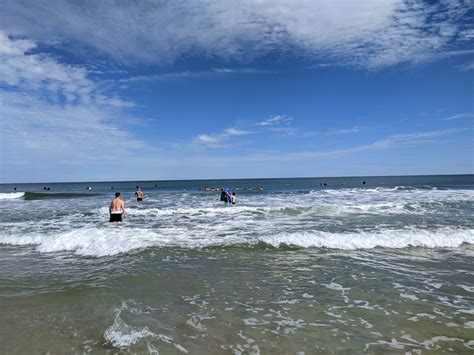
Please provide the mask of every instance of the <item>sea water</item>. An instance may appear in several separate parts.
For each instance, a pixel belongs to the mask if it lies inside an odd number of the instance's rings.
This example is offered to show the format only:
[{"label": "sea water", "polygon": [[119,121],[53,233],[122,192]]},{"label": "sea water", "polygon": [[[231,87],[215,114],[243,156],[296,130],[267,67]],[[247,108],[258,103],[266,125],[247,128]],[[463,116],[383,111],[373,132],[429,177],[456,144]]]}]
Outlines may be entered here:
[{"label": "sea water", "polygon": [[[474,175],[448,176],[328,178],[233,180],[56,183],[0,185],[0,353],[120,353],[261,354],[368,353],[427,353],[435,352],[472,353],[474,349]],[[123,223],[108,223],[108,206],[116,191],[121,191],[127,213]],[[238,194],[236,206],[220,202],[220,189],[228,187]],[[145,194],[144,202],[134,201],[135,185],[140,185]]]}]

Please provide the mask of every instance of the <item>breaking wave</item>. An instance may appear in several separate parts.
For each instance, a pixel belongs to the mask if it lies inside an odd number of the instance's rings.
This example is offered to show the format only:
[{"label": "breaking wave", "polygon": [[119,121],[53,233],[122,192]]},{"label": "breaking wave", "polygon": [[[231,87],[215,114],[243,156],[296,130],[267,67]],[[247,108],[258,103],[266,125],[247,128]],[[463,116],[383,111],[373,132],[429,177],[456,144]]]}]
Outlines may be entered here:
[{"label": "breaking wave", "polygon": [[10,193],[0,193],[0,200],[4,200],[19,199],[24,197],[25,196],[25,192],[14,192]]},{"label": "breaking wave", "polygon": [[57,234],[24,236],[0,235],[0,244],[21,245],[36,245],[36,249],[40,252],[47,252],[70,251],[78,255],[99,257],[130,252],[151,247],[176,247],[194,249],[198,248],[244,246],[253,247],[257,245],[278,248],[288,246],[292,246],[300,248],[323,248],[352,250],[357,249],[423,247],[431,248],[444,247],[460,247],[463,243],[474,244],[474,229],[444,228],[435,230],[411,229],[398,229],[334,233],[319,231],[291,233],[285,232],[273,235],[262,235],[253,237],[243,236],[237,233],[224,236],[218,236],[204,232],[191,235],[180,228],[165,228],[161,230],[153,230],[137,228],[124,228],[115,225],[110,227],[98,228],[81,228]]}]

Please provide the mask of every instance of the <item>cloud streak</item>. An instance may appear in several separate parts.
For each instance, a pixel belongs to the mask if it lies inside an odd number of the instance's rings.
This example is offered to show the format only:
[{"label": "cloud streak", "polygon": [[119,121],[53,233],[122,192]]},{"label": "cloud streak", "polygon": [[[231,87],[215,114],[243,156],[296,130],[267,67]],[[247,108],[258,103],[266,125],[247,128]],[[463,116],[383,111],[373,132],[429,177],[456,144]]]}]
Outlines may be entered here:
[{"label": "cloud streak", "polygon": [[285,115],[274,115],[262,121],[256,123],[256,125],[261,126],[274,126],[282,124],[288,124],[292,121],[292,117]]},{"label": "cloud streak", "polygon": [[166,82],[174,80],[187,79],[213,78],[224,77],[241,74],[246,75],[258,75],[276,73],[276,71],[266,70],[262,70],[251,68],[214,68],[216,69],[201,71],[191,71],[171,72],[158,74],[135,76],[120,79],[117,81],[124,83],[160,82]]},{"label": "cloud streak", "polygon": [[469,62],[471,63],[466,63],[457,67],[460,71],[469,71],[474,70],[474,62]]},{"label": "cloud streak", "polygon": [[474,113],[470,112],[472,113],[463,113],[454,115],[444,118],[444,120],[455,120],[467,118],[471,118],[474,117]]},{"label": "cloud streak", "polygon": [[237,128],[231,128],[225,129],[222,133],[214,134],[202,134],[197,136],[193,139],[193,143],[213,148],[221,147],[220,143],[225,141],[234,136],[243,136],[255,133],[256,132],[242,130]]}]

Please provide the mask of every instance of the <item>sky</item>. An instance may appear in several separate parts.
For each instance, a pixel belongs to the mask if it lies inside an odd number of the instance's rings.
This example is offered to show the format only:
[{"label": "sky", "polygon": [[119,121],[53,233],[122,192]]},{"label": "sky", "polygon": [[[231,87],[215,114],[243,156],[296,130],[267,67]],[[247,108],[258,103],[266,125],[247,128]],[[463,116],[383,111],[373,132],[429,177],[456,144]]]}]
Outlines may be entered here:
[{"label": "sky", "polygon": [[0,183],[19,182],[150,180],[229,178],[300,177],[440,174],[474,174],[474,2],[470,0],[421,1],[417,0],[337,0],[135,1],[0,0]]}]

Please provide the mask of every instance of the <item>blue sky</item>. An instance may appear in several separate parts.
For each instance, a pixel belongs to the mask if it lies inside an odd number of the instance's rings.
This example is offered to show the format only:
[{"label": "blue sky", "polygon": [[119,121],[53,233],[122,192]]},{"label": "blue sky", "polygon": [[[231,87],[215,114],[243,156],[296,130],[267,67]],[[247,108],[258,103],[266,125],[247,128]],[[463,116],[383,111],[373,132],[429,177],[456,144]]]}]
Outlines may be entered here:
[{"label": "blue sky", "polygon": [[473,173],[474,15],[472,1],[365,0],[273,1],[121,1],[20,1],[0,0],[0,93],[1,105],[0,182],[19,182],[270,177]]}]

